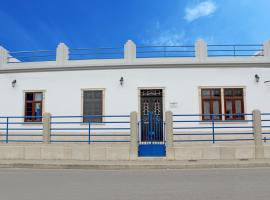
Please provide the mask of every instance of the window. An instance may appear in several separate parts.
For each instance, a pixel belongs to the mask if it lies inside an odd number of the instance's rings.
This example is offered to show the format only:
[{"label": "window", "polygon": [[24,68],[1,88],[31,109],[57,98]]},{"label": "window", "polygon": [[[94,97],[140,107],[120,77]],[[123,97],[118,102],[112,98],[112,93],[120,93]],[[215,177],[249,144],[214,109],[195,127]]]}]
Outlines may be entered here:
[{"label": "window", "polygon": [[42,109],[43,97],[43,93],[41,92],[26,92],[25,95],[25,122],[38,122],[42,121],[42,118],[39,116],[42,116]]},{"label": "window", "polygon": [[[83,91],[83,116],[84,114],[83,122],[96,122],[98,123],[103,121],[102,117],[101,117],[103,114],[103,91],[101,90],[86,90],[88,91]],[[87,116],[89,117],[86,117]]]},{"label": "window", "polygon": [[244,108],[243,93],[243,89],[241,88],[233,88],[227,89],[228,88],[224,89],[224,104],[225,114],[229,114],[227,115],[225,115],[225,119],[228,120],[244,120],[244,115],[242,115],[244,112]]},{"label": "window", "polygon": [[[208,116],[208,114],[225,114],[225,116],[214,116],[215,121],[216,120],[244,120],[245,118],[243,114],[244,112],[244,93],[243,88],[202,88],[201,91],[202,114],[206,114],[201,118],[204,120],[211,120],[213,116]],[[222,111],[222,106],[224,109],[224,111]],[[223,98],[223,102],[222,104],[222,100]],[[224,104],[223,106],[221,105]]]},{"label": "window", "polygon": [[[222,118],[222,116],[218,114],[221,114],[221,89],[203,89],[201,90],[202,102],[202,114],[204,114],[203,119],[204,120],[212,120],[210,119],[221,120]],[[209,114],[217,114],[217,115],[216,116],[212,116]]]}]

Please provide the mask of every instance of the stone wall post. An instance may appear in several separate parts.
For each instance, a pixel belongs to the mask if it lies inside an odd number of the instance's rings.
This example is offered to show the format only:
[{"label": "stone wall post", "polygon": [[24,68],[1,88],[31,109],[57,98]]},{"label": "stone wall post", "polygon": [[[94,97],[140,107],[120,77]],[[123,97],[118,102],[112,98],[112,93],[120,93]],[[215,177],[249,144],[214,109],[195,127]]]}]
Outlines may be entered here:
[{"label": "stone wall post", "polygon": [[56,60],[57,64],[61,64],[60,65],[65,63],[65,62],[69,60],[69,50],[68,46],[63,43],[59,43],[57,47],[56,54]]},{"label": "stone wall post", "polygon": [[269,57],[270,57],[270,39],[266,41],[265,41],[263,45],[264,56]]},{"label": "stone wall post", "polygon": [[173,133],[173,115],[171,111],[166,111],[165,114],[165,125],[166,141],[166,153],[167,159],[172,160],[174,159],[174,150]]},{"label": "stone wall post", "polygon": [[198,62],[203,62],[208,56],[208,47],[206,42],[202,39],[198,39],[196,42],[195,48],[195,52],[196,58],[200,61]]},{"label": "stone wall post", "polygon": [[0,47],[0,66],[2,66],[8,62],[8,55],[9,55],[7,50],[1,46]]},{"label": "stone wall post", "polygon": [[124,58],[127,62],[131,62],[135,60],[136,58],[136,45],[132,40],[128,40],[125,44],[124,49]]},{"label": "stone wall post", "polygon": [[130,117],[130,158],[131,160],[135,160],[137,158],[138,154],[138,123],[137,112],[133,111],[135,112],[131,112]]},{"label": "stone wall post", "polygon": [[260,159],[264,158],[264,149],[262,141],[262,136],[261,119],[261,114],[260,110],[253,110],[253,130],[254,134],[255,150],[255,159]]},{"label": "stone wall post", "polygon": [[51,137],[51,114],[49,113],[44,113],[42,118],[43,130],[43,143],[48,144],[50,143]]}]

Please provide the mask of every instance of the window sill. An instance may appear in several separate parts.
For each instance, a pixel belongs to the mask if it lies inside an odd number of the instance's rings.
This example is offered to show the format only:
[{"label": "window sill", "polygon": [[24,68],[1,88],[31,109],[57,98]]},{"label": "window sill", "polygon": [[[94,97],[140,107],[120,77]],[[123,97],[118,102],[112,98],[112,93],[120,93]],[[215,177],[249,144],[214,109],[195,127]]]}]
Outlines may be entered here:
[{"label": "window sill", "polygon": [[21,122],[21,125],[26,126],[31,125],[29,126],[34,126],[38,125],[42,126],[44,124],[41,122],[23,122],[25,121]]},{"label": "window sill", "polygon": [[[106,124],[106,122],[99,123],[93,122],[92,123],[91,121],[90,126],[105,126]],[[90,124],[87,122],[81,122],[80,125],[83,126],[87,126]]]}]

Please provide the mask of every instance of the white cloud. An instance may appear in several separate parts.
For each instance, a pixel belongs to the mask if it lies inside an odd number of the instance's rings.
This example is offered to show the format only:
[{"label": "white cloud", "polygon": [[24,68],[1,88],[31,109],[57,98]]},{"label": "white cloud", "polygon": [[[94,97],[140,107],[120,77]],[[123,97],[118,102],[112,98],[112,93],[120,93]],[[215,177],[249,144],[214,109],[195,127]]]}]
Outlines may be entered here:
[{"label": "white cloud", "polygon": [[169,46],[173,46],[182,45],[185,37],[185,35],[184,31],[180,32],[166,31],[167,32],[162,32],[160,33],[152,39],[143,42],[148,45],[159,46],[159,45],[163,46],[167,45]]},{"label": "white cloud", "polygon": [[202,2],[191,8],[190,7],[185,9],[185,17],[186,21],[190,22],[195,20],[201,17],[210,15],[211,14],[215,12],[217,8],[215,3],[212,1],[208,1],[210,0]]}]

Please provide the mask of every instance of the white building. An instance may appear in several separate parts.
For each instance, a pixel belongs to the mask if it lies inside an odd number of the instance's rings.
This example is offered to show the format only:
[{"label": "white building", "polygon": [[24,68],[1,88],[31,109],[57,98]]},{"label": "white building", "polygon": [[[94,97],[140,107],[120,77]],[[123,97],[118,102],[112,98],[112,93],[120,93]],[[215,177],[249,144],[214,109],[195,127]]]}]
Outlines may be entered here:
[{"label": "white building", "polygon": [[[85,49],[78,49],[77,54],[82,54],[79,60],[76,56],[76,51],[68,48],[65,44],[61,43],[57,47],[55,60],[47,61],[38,57],[37,61],[27,62],[34,53],[24,52],[9,52],[2,47],[0,51],[0,86],[1,94],[0,115],[4,117],[9,116],[20,116],[19,120],[21,124],[16,124],[16,127],[31,128],[38,124],[41,118],[29,117],[25,116],[39,116],[45,113],[49,113],[53,116],[77,116],[78,123],[76,127],[87,130],[89,120],[93,128],[116,127],[116,124],[108,124],[104,122],[115,121],[115,117],[111,119],[96,117],[90,120],[79,116],[98,115],[106,116],[117,115],[129,115],[133,110],[138,113],[138,121],[144,120],[149,121],[149,112],[153,112],[161,121],[165,121],[165,111],[171,111],[174,115],[195,114],[199,116],[183,116],[185,120],[195,119],[200,121],[190,122],[190,124],[204,126],[211,125],[212,117],[207,114],[218,114],[212,118],[223,126],[243,126],[249,124],[249,115],[254,109],[258,109],[262,112],[269,113],[270,86],[266,82],[270,80],[270,40],[261,45],[208,45],[202,40],[198,40],[194,46],[174,47],[137,47],[131,40],[124,45],[123,57],[114,55],[122,49],[99,49],[98,57],[104,52],[108,54],[110,59],[84,59],[84,54],[92,51]],[[147,135],[138,134],[140,142],[151,141],[158,143],[164,140],[163,131],[159,131],[157,138],[151,138]],[[3,121],[2,133],[4,142],[6,139],[6,125]],[[49,51],[38,51],[36,55],[52,53]],[[68,133],[85,130],[62,130],[62,132]],[[73,128],[74,124],[66,124],[65,127]],[[123,136],[120,140],[128,140],[128,136]],[[118,131],[122,133],[128,132],[124,129]],[[190,140],[190,135],[182,140]],[[18,130],[18,132],[27,132],[27,130]],[[77,140],[75,135],[71,140]],[[243,136],[233,136],[237,139]],[[211,140],[212,136],[205,138]],[[138,129],[143,133],[143,128]],[[69,117],[68,122],[73,121]],[[189,123],[183,123],[183,127]],[[165,128],[161,124],[160,129]],[[84,140],[85,135],[80,138]],[[120,127],[125,127],[122,123]]]}]

